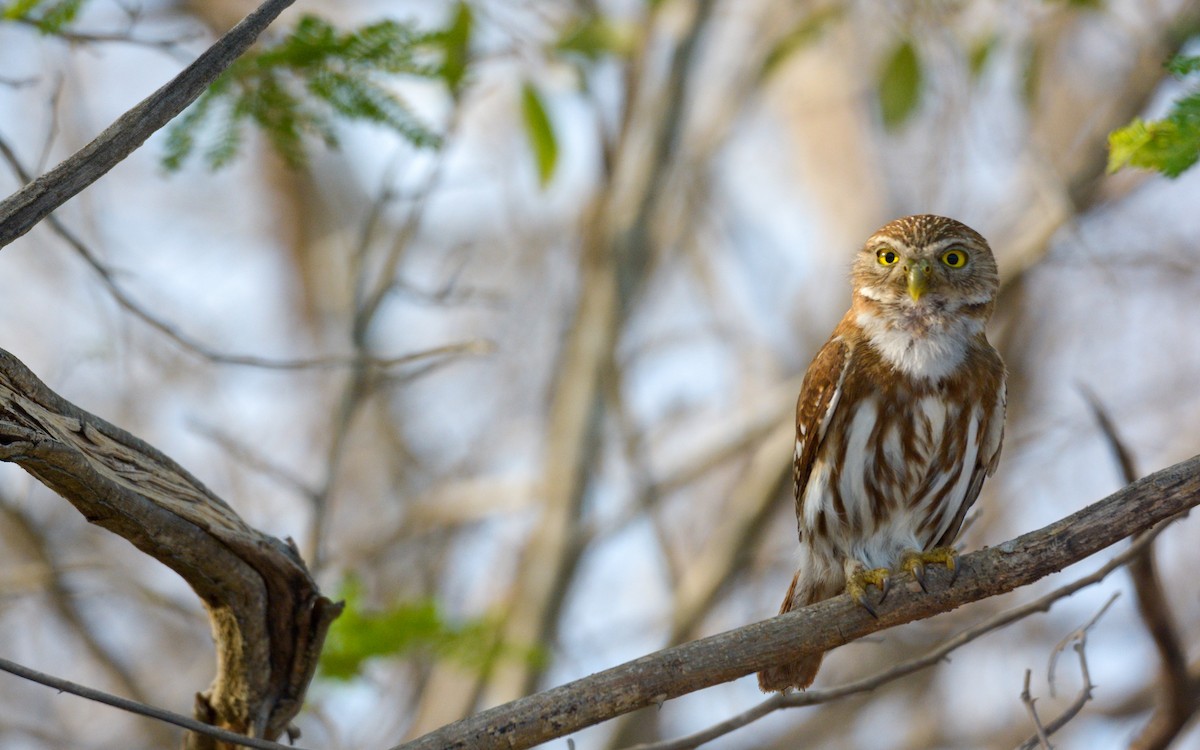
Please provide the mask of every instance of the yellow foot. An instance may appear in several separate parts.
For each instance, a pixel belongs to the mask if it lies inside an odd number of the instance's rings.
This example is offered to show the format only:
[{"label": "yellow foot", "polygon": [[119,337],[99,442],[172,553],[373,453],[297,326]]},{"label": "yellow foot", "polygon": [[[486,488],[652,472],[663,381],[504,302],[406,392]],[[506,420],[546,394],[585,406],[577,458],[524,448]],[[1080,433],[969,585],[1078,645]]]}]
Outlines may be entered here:
[{"label": "yellow foot", "polygon": [[867,586],[873,585],[880,590],[880,603],[885,599],[889,589],[891,571],[885,568],[867,569],[860,563],[856,562],[848,566],[845,590],[855,601],[874,617],[879,617],[867,597]]},{"label": "yellow foot", "polygon": [[909,550],[902,555],[900,565],[901,570],[911,573],[923,591],[927,591],[925,581],[925,565],[930,564],[942,564],[956,576],[957,572],[956,558],[957,554],[953,548],[948,547],[938,547],[924,552]]}]

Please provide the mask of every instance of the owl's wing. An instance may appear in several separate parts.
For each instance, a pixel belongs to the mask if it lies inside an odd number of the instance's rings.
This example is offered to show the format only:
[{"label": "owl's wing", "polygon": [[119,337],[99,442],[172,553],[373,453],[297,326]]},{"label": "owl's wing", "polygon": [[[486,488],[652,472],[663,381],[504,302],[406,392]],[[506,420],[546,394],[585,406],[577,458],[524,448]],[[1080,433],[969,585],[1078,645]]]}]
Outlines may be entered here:
[{"label": "owl's wing", "polygon": [[945,533],[936,543],[938,547],[950,545],[957,536],[965,519],[966,514],[979,496],[984,479],[994,473],[998,465],[1003,439],[1006,410],[1006,382],[1003,366],[996,357],[999,370],[998,385],[993,405],[982,427],[981,442],[968,490],[952,522]]},{"label": "owl's wing", "polygon": [[811,474],[819,446],[824,438],[842,392],[842,387],[849,368],[851,346],[840,336],[834,336],[820,350],[806,372],[798,399],[796,410],[796,439],[793,470],[794,490],[798,518],[802,517],[802,502],[804,490]]}]

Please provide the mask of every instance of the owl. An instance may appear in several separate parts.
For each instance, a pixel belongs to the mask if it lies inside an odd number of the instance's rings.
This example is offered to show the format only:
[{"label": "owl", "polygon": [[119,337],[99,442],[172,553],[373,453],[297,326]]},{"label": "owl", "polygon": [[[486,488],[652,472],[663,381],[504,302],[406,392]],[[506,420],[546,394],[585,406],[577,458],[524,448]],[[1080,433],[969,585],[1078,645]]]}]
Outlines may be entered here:
[{"label": "owl", "polygon": [[[1006,398],[1004,362],[984,336],[999,286],[996,263],[985,238],[958,221],[931,214],[893,220],[870,237],[852,262],[852,305],[808,368],[797,404],[793,479],[800,548],[798,570],[782,604],[781,614],[845,592],[874,614],[867,592],[874,585],[884,596],[892,572],[909,572],[924,587],[925,564],[955,565],[952,544],[985,479],[995,471],[1002,443]],[[794,663],[771,666],[758,674],[761,690],[806,689],[813,682],[823,656],[819,654]]]}]

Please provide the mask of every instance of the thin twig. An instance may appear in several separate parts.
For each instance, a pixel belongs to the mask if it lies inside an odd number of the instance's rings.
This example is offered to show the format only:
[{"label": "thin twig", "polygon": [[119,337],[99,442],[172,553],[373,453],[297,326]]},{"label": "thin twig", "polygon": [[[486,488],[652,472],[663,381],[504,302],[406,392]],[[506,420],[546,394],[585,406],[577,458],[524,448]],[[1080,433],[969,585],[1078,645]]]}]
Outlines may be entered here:
[{"label": "thin twig", "polygon": [[[1036,726],[1036,733],[1019,746],[1019,750],[1033,750],[1040,745],[1047,750],[1051,750],[1048,737],[1058,731],[1077,715],[1092,698],[1092,692],[1095,686],[1091,682],[1086,656],[1086,644],[1088,632],[1116,599],[1115,593],[1089,622],[1066,637],[1065,642],[1073,642],[1073,647],[1079,657],[1082,685],[1073,702],[1049,723],[1043,725],[1032,708],[1032,700],[1028,696],[1028,687],[1031,671],[1026,671],[1025,690],[1022,694],[1022,699],[1030,709]],[[1056,652],[1062,649],[1056,646]]]},{"label": "thin twig", "polygon": [[[1164,750],[1182,730],[1200,706],[1200,691],[1189,671],[1185,646],[1179,634],[1166,591],[1158,572],[1153,547],[1147,547],[1144,553],[1130,563],[1129,569],[1136,596],[1139,614],[1158,651],[1162,666],[1155,711],[1140,733],[1131,744],[1132,750]],[[1101,429],[1119,467],[1123,480],[1131,483],[1138,474],[1131,452],[1121,437],[1107,410],[1091,390],[1081,384],[1080,389]]]},{"label": "thin twig", "polygon": [[[1051,697],[1056,697],[1056,689],[1055,670],[1058,657],[1072,643],[1086,641],[1086,635],[1111,606],[1119,596],[1119,592],[1114,592],[1096,614],[1084,625],[1068,634],[1055,645],[1051,652],[1048,663],[1047,678]],[[1136,559],[1138,555],[1132,555],[1131,562]],[[1142,549],[1143,550],[1150,545],[1146,544]]]},{"label": "thin twig", "polygon": [[316,494],[316,490],[311,487],[293,472],[272,460],[250,445],[214,425],[206,424],[196,424],[196,431],[222,449],[234,460],[247,468],[288,488],[305,498],[310,499]]},{"label": "thin twig", "polygon": [[212,737],[223,742],[263,750],[303,750],[296,747],[226,731],[183,715],[94,689],[29,668],[0,657],[0,670],[49,687],[62,692],[68,693],[129,712],[172,724],[196,733]]},{"label": "thin twig", "polygon": [[0,76],[0,86],[4,86],[15,89],[25,88],[36,85],[41,80],[37,76],[21,78],[12,78]]},{"label": "thin twig", "polygon": [[1024,676],[1024,686],[1020,698],[1035,729],[1035,742],[1045,750],[1054,750],[1050,744],[1047,732],[1043,726],[1035,706],[1035,700],[1030,693],[1030,685],[1032,670],[1026,668]]},{"label": "thin twig", "polygon": [[[199,39],[202,35],[198,33],[182,34],[176,37],[155,38],[141,38],[133,36],[131,32],[95,32],[61,29],[52,32],[53,36],[73,44],[119,43],[159,50],[168,53],[174,53],[185,44]],[[18,23],[45,31],[37,19],[27,18],[14,19]]]},{"label": "thin twig", "polygon": [[[482,355],[490,353],[494,347],[493,342],[483,339],[474,339],[407,354],[389,357],[378,357],[362,353],[286,359],[224,353],[211,348],[181,330],[172,323],[158,316],[136,301],[116,280],[115,275],[77,235],[55,216],[51,214],[46,220],[53,231],[72,248],[99,277],[119,306],[165,336],[183,349],[215,364],[253,367],[267,370],[290,371],[305,369],[331,369],[349,367],[360,367],[385,370],[424,362],[431,359],[440,360],[461,355]],[[29,181],[32,177],[22,165],[7,141],[0,137],[0,153],[20,180]],[[406,375],[405,381],[426,373],[426,370]]]}]

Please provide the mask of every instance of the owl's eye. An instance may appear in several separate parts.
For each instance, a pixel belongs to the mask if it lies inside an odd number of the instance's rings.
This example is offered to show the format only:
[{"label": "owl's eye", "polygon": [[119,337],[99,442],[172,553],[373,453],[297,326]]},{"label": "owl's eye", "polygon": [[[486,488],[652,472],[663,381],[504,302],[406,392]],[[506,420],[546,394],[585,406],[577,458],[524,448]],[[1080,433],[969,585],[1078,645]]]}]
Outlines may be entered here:
[{"label": "owl's eye", "polygon": [[940,257],[941,262],[950,267],[955,269],[964,267],[968,261],[968,256],[966,252],[958,248],[953,248],[943,253]]},{"label": "owl's eye", "polygon": [[876,252],[878,264],[885,266],[890,266],[895,264],[899,258],[898,254],[894,250],[888,249],[881,249]]}]

